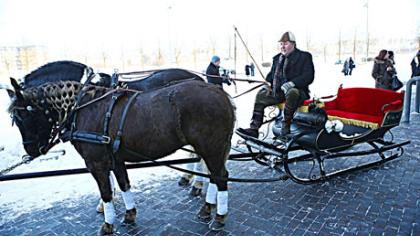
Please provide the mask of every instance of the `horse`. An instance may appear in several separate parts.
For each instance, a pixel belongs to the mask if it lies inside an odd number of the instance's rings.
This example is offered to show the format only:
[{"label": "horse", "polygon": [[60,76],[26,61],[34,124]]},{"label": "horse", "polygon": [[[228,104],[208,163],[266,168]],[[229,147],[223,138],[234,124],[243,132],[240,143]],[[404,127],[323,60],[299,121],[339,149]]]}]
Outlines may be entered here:
[{"label": "horse", "polygon": [[[82,82],[86,81],[90,76],[94,76],[94,77],[89,84],[111,88],[112,84],[112,79],[111,75],[104,73],[94,73],[92,68],[79,62],[62,60],[64,61],[57,61],[48,63],[31,72],[23,78],[23,87],[27,88],[41,85],[48,82],[60,81],[64,81],[68,80]],[[147,76],[139,80],[132,80],[123,82],[121,85],[127,88],[144,91],[160,87],[167,84],[188,79],[192,79],[200,81],[205,81],[200,76],[187,70],[175,68],[167,69],[158,70]],[[103,204],[100,200],[97,209],[98,212],[103,212]],[[192,190],[197,192],[201,190],[194,186]],[[203,166],[204,165],[203,161],[200,161],[199,165]],[[111,180],[113,184],[113,180],[111,176]]]},{"label": "horse", "polygon": [[[118,184],[121,190],[126,209],[123,223],[133,224],[137,215],[125,162],[134,162],[159,159],[172,153],[186,145],[191,145],[206,164],[210,173],[210,180],[205,201],[197,214],[201,220],[210,221],[212,209],[216,208],[216,215],[209,226],[211,230],[223,230],[228,212],[228,187],[227,183],[228,173],[225,166],[229,153],[235,118],[235,111],[231,100],[219,87],[194,80],[186,80],[171,85],[141,92],[133,90],[116,89],[124,94],[115,105],[109,124],[109,142],[103,145],[77,140],[69,140],[85,161],[86,166],[97,182],[104,205],[105,220],[100,229],[101,234],[112,234],[115,214],[109,177],[110,171],[114,172]],[[11,78],[12,89],[7,89],[11,102],[9,111],[21,134],[24,148],[28,154],[35,158],[45,153],[45,149],[51,142],[51,134],[55,128],[71,123],[75,130],[83,130],[99,133],[104,129],[104,123],[97,118],[99,114],[105,114],[112,99],[112,89],[90,85],[84,86],[76,81],[60,81],[50,82],[34,87],[24,88]],[[112,148],[120,137],[120,148],[114,153]],[[76,122],[69,122],[74,115]],[[121,127],[120,119],[125,121]],[[121,118],[116,114],[123,114]]]}]

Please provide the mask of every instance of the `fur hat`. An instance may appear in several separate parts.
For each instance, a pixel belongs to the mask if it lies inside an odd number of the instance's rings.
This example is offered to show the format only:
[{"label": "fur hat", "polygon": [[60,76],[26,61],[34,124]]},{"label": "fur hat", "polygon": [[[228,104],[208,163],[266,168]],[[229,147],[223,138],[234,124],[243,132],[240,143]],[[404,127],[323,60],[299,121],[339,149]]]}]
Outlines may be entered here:
[{"label": "fur hat", "polygon": [[286,42],[288,41],[296,43],[296,39],[293,33],[289,31],[288,31],[284,33],[278,42]]}]

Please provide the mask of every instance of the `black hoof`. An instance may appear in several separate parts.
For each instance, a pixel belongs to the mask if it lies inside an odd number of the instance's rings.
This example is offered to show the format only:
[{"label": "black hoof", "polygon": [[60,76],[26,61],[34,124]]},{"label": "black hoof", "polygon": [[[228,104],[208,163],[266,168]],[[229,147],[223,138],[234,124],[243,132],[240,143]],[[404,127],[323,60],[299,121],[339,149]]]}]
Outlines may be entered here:
[{"label": "black hoof", "polygon": [[113,235],[113,225],[111,224],[109,224],[105,222],[102,226],[100,231],[100,235]]},{"label": "black hoof", "polygon": [[202,221],[207,223],[210,222],[211,218],[211,210],[216,206],[208,203],[205,203],[201,208],[197,215],[198,219]]},{"label": "black hoof", "polygon": [[180,177],[182,178],[178,181],[178,185],[182,187],[186,187],[190,185],[190,180],[184,177]]},{"label": "black hoof", "polygon": [[136,208],[132,208],[134,209],[126,210],[126,212],[124,216],[123,224],[134,224],[136,219],[136,213],[137,215]]},{"label": "black hoof", "polygon": [[219,215],[217,213],[215,218],[209,226],[210,230],[215,231],[222,231],[224,229],[225,223],[227,216],[228,215]]},{"label": "black hoof", "polygon": [[202,192],[202,189],[200,188],[198,188],[194,186],[191,188],[190,195],[191,195],[195,197],[200,196]]}]

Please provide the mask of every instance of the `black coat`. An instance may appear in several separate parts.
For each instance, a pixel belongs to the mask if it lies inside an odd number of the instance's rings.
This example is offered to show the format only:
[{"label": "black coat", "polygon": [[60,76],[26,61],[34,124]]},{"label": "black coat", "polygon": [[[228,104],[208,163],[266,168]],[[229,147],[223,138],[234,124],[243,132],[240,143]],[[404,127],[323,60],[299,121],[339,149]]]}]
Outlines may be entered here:
[{"label": "black coat", "polygon": [[[287,63],[285,71],[285,76],[287,79],[287,81],[292,81],[297,88],[305,92],[305,99],[309,99],[309,85],[313,82],[315,73],[313,64],[312,55],[308,52],[302,51],[296,48],[287,58]],[[271,86],[273,87],[273,82],[275,75],[276,67],[280,59],[283,55],[278,53],[273,59],[273,63],[270,71],[266,77],[266,80],[271,83]],[[281,85],[278,85],[278,88],[273,88],[272,89],[277,91],[281,91]]]},{"label": "black coat", "polygon": [[411,67],[412,71],[411,78],[416,76],[420,76],[420,57],[418,57],[416,56],[411,62]]},{"label": "black coat", "polygon": [[207,68],[206,73],[206,74],[212,76],[207,76],[208,83],[220,85],[222,85],[223,80],[220,76],[219,69],[220,68],[212,63],[211,62]]},{"label": "black coat", "polygon": [[[374,66],[372,72],[372,76],[375,80],[375,88],[390,89],[391,89],[391,84],[392,76],[397,73],[396,72],[390,60],[385,60],[375,59],[374,62]],[[386,69],[389,67],[393,68],[389,71]]]}]

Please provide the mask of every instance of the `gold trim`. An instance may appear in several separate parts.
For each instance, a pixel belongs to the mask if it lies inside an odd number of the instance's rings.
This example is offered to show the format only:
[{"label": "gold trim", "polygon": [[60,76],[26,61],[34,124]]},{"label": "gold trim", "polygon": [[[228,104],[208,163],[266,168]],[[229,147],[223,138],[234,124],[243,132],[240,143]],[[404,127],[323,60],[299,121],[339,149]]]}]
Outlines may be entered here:
[{"label": "gold trim", "polygon": [[[300,112],[306,113],[309,112],[309,105],[302,105],[298,107],[297,111]],[[316,106],[319,108],[324,108],[325,106],[326,105],[322,102],[318,102],[320,103],[316,103]],[[284,110],[285,106],[285,103],[281,103],[277,105],[278,109],[283,110]]]},{"label": "gold trim", "polygon": [[365,128],[373,129],[377,129],[380,127],[377,123],[360,120],[353,119],[336,116],[328,115],[328,119],[331,120],[340,120],[343,124],[359,126]]}]

